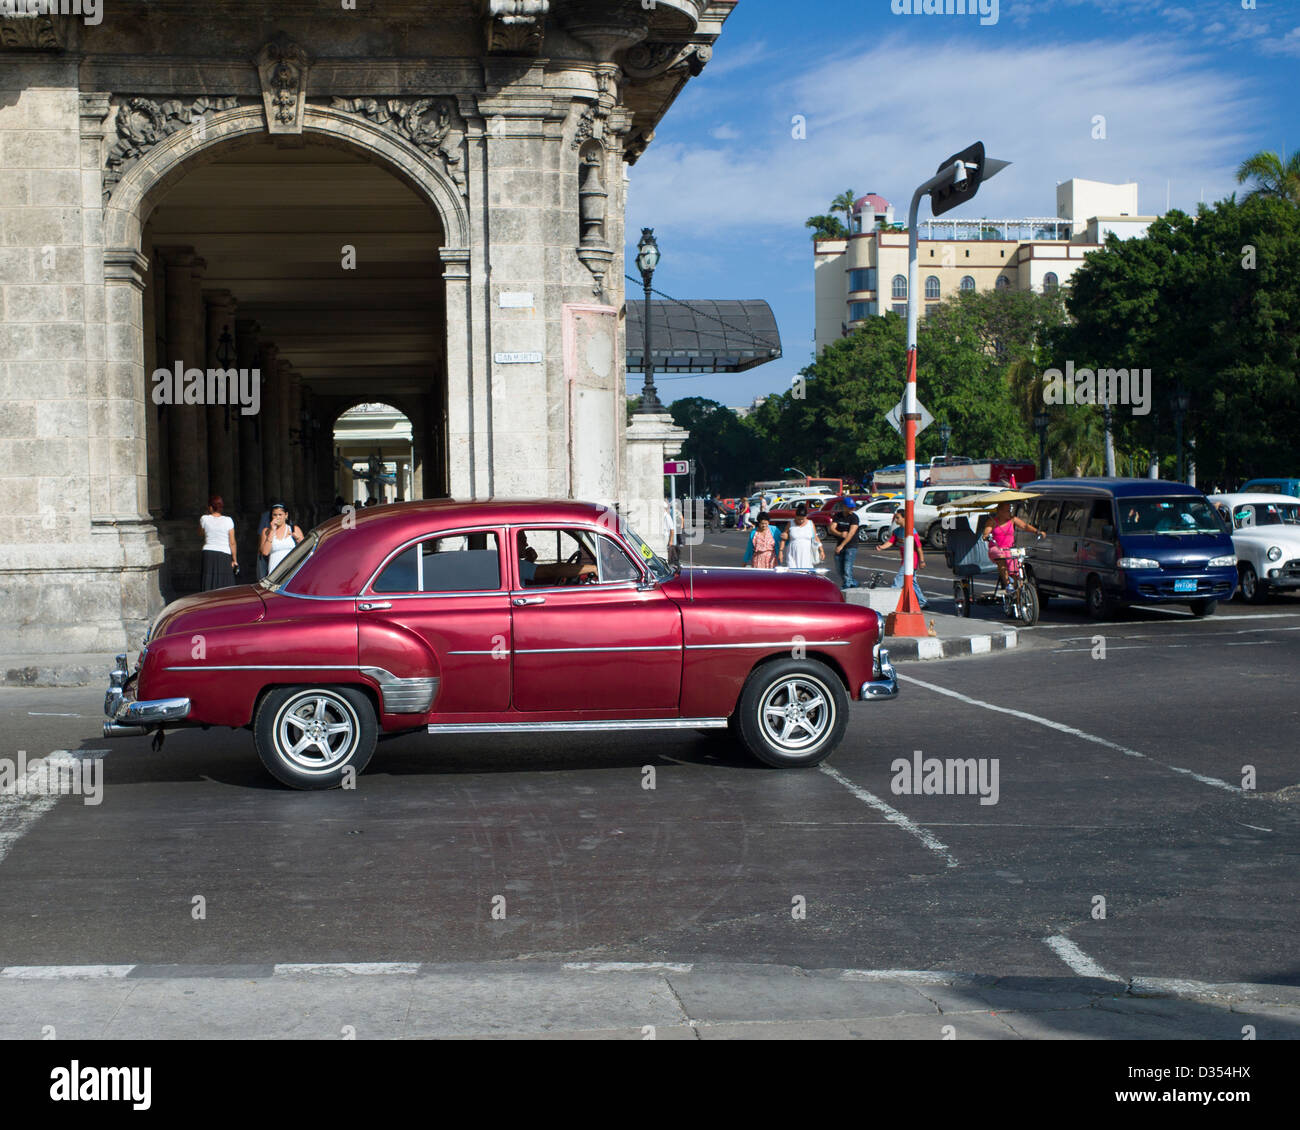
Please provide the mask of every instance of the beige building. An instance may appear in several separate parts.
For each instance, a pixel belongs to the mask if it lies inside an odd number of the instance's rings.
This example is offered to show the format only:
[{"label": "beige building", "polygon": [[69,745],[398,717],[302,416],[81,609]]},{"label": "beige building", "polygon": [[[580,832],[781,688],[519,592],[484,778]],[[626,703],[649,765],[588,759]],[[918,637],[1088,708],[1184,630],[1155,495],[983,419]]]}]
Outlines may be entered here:
[{"label": "beige building", "polygon": [[622,504],[649,538],[659,538],[663,456],[682,435],[665,413],[625,424],[624,171],[645,150],[677,94],[706,63],[734,0],[391,0],[353,5],[307,0],[111,0],[83,19],[81,5],[11,4],[0,11],[0,463],[5,482],[0,510],[0,653],[117,651],[135,645],[166,597],[197,586],[200,518],[211,493],[223,495],[249,561],[257,517],[269,500],[282,497],[307,524],[329,512],[335,495],[334,423],[359,404],[384,402],[410,424],[410,492],[416,497],[572,497]]},{"label": "beige building", "polygon": [[[922,221],[918,235],[918,277],[922,317],[929,306],[959,291],[1003,288],[1042,291],[1064,286],[1089,252],[1097,249],[1111,232],[1124,239],[1143,234],[1155,217],[1137,215],[1137,184],[1113,185],[1075,179],[1057,186],[1057,216],[1013,219],[962,219],[949,217]],[[908,232],[894,220],[893,205],[874,193],[857,200],[852,232],[847,239],[814,241],[815,337],[817,353],[866,319],[892,311],[906,315],[908,264]]]}]

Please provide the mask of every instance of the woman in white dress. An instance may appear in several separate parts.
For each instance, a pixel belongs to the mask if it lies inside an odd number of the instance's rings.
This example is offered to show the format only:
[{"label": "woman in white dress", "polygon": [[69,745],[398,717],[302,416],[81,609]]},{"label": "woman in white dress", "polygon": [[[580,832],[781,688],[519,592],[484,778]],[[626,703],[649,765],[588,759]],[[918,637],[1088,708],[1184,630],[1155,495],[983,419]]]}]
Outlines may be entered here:
[{"label": "woman in white dress", "polygon": [[794,520],[786,529],[781,538],[781,563],[791,568],[810,569],[824,560],[824,553],[818,533],[816,525],[807,518],[807,509],[805,504],[801,503],[796,506]]},{"label": "woman in white dress", "polygon": [[300,528],[288,521],[287,508],[282,502],[272,503],[269,525],[261,531],[259,552],[268,557],[268,575],[273,572],[283,559],[304,537]]}]

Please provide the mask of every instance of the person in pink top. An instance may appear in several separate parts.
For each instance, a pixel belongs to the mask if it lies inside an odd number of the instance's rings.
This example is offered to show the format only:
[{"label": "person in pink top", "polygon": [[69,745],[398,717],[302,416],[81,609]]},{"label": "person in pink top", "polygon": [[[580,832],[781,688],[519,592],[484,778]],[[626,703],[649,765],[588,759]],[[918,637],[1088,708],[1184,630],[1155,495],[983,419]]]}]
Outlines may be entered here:
[{"label": "person in pink top", "polygon": [[[925,566],[924,552],[920,538],[914,531],[912,535],[914,567],[913,580],[913,588],[919,607],[924,608],[928,603],[920,587],[916,570],[923,570]],[[897,544],[902,559],[905,545],[905,511],[900,508],[895,512],[889,538],[879,547],[883,550]],[[901,589],[904,582],[905,563],[900,559],[900,567],[894,578],[892,588]]]},{"label": "person in pink top", "polygon": [[1003,502],[998,504],[994,513],[986,516],[981,524],[979,535],[989,540],[989,557],[997,564],[1000,587],[1005,588],[1008,580],[1008,569],[1006,557],[1006,551],[1014,547],[1016,530],[1025,530],[1038,535],[1042,532],[1025,520],[1012,515],[1010,502]]}]

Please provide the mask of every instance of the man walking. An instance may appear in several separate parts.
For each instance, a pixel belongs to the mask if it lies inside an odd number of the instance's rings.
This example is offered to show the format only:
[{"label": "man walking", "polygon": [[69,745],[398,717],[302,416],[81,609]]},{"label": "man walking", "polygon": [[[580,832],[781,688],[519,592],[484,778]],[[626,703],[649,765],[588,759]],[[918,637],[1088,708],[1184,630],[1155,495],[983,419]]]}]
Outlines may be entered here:
[{"label": "man walking", "polygon": [[836,541],[835,558],[840,572],[842,590],[848,590],[859,586],[854,577],[854,570],[859,529],[859,520],[855,511],[853,499],[845,497],[841,500],[834,511],[829,526],[830,532]]}]

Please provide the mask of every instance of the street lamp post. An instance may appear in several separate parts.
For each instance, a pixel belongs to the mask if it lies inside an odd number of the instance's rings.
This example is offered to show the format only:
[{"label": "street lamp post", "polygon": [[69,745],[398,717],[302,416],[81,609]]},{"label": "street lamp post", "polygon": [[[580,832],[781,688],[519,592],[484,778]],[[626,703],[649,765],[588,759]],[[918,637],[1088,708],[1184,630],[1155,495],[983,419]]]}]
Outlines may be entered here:
[{"label": "street lamp post", "polygon": [[1050,477],[1047,465],[1047,456],[1046,439],[1050,416],[1045,410],[1040,409],[1035,415],[1033,422],[1038,436],[1039,446],[1039,473],[1042,478]]},{"label": "street lamp post", "polygon": [[1190,406],[1190,396],[1180,384],[1170,402],[1175,424],[1177,459],[1177,481],[1181,483],[1184,479],[1183,421]]},{"label": "street lamp post", "polygon": [[641,414],[660,413],[662,409],[653,380],[653,367],[651,357],[651,290],[653,273],[660,259],[660,252],[652,228],[643,228],[638,247],[636,262],[643,279],[645,299],[643,313],[644,339],[644,360],[643,365],[644,381],[641,404],[637,411]]},{"label": "street lamp post", "polygon": [[908,225],[907,368],[902,417],[905,445],[905,468],[903,570],[902,592],[896,609],[887,619],[887,634],[905,636],[926,636],[928,632],[914,588],[914,514],[916,483],[916,434],[920,414],[916,391],[918,304],[917,300],[918,268],[918,218],[921,197],[932,193],[932,212],[936,214],[972,197],[981,183],[1007,166],[1008,162],[985,157],[982,143],[977,143],[943,164],[938,172],[915,190],[910,204]]}]

